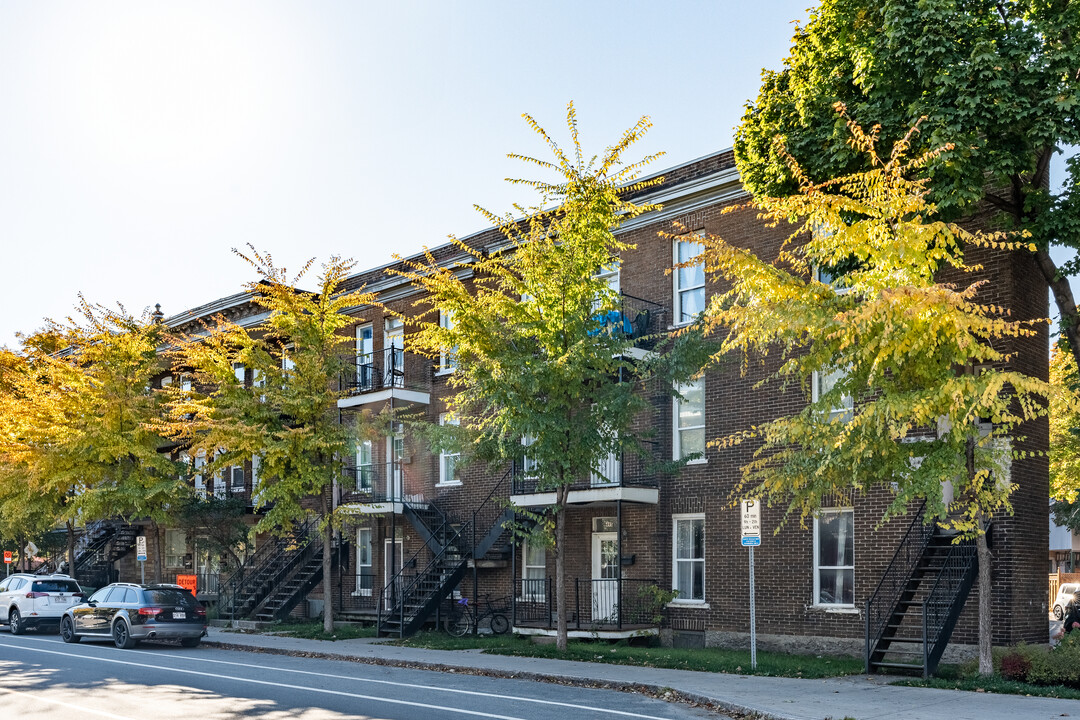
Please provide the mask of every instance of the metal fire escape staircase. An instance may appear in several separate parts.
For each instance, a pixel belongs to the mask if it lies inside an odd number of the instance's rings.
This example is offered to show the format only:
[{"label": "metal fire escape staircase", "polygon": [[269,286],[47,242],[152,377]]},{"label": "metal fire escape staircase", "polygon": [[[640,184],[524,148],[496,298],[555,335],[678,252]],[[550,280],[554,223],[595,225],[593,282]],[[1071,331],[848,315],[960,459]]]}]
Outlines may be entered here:
[{"label": "metal fire escape staircase", "polygon": [[322,540],[313,521],[309,521],[284,536],[276,538],[261,547],[219,587],[219,604],[221,616],[233,619],[248,619],[264,621],[283,620],[322,579]]},{"label": "metal fire escape staircase", "polygon": [[503,525],[513,518],[513,509],[502,506],[500,491],[506,489],[514,469],[510,469],[496,484],[467,521],[460,522],[433,505],[405,503],[404,515],[426,544],[410,558],[404,560],[400,571],[392,577],[378,603],[378,631],[380,635],[408,636],[414,633],[423,625],[464,578],[471,562],[481,559],[493,548],[506,531]]},{"label": "metal fire escape staircase", "polygon": [[94,587],[101,587],[112,582],[113,563],[123,557],[134,548],[138,531],[136,527],[125,523],[107,522],[99,522],[88,526],[76,546],[76,559],[73,574],[82,584]]},{"label": "metal fire escape staircase", "polygon": [[924,523],[924,505],[912,521],[877,588],[866,604],[866,645],[865,660],[867,672],[916,672],[926,678],[935,672],[977,576],[977,554],[974,540],[955,541],[954,535],[945,534],[934,524]]}]

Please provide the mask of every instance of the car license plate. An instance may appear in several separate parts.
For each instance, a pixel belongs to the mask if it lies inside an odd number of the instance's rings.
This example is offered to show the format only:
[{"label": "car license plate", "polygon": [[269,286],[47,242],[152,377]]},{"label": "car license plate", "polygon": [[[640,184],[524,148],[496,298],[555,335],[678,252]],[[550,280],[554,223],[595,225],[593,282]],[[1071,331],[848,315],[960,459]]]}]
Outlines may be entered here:
[{"label": "car license plate", "polygon": [[172,616],[174,620],[181,620],[186,619],[186,612],[176,612],[174,611]]}]

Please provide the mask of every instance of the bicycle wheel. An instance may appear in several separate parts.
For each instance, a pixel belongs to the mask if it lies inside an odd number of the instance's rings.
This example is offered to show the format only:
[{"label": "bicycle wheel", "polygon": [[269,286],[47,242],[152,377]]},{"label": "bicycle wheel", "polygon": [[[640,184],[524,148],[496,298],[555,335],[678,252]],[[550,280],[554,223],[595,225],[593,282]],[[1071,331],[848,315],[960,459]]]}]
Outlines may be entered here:
[{"label": "bicycle wheel", "polygon": [[509,630],[510,625],[509,621],[505,615],[499,613],[495,613],[490,616],[490,627],[492,634],[499,635],[503,634]]},{"label": "bicycle wheel", "polygon": [[455,616],[447,618],[445,628],[448,633],[455,637],[462,637],[468,633],[471,627],[471,617],[466,613],[461,613]]}]

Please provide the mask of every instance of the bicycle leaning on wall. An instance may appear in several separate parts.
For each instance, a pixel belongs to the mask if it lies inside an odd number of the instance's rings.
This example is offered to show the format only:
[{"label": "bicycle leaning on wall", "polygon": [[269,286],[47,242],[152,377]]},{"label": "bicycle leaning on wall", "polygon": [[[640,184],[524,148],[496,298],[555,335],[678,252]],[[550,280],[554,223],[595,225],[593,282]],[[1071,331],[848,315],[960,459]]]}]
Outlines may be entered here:
[{"label": "bicycle leaning on wall", "polygon": [[489,595],[485,595],[484,603],[485,607],[484,612],[477,616],[477,609],[470,604],[468,597],[462,597],[453,604],[447,615],[444,625],[446,631],[451,635],[457,637],[462,637],[477,627],[482,633],[485,629],[492,634],[499,635],[503,634],[509,630],[510,624],[506,614],[507,609],[501,602],[497,605],[492,603]]}]

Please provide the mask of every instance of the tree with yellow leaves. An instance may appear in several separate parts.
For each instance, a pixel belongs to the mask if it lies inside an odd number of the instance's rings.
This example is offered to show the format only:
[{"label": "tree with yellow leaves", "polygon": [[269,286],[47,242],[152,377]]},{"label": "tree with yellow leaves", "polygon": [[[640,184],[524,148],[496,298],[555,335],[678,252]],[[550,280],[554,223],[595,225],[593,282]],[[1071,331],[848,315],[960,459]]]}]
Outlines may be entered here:
[{"label": "tree with yellow leaves", "polygon": [[[805,409],[717,441],[721,447],[748,441],[759,443],[752,461],[743,467],[739,494],[782,505],[803,521],[814,514],[829,493],[893,485],[894,498],[883,519],[904,512],[911,502],[926,499],[926,518],[976,540],[979,564],[980,673],[991,673],[991,557],[984,531],[995,515],[1011,512],[1008,459],[1028,456],[1017,433],[1023,423],[1046,415],[1051,386],[1039,379],[1005,368],[1007,342],[1036,333],[1034,323],[1010,320],[1005,309],[980,303],[978,294],[983,282],[947,283],[942,278],[963,280],[981,268],[965,263],[963,249],[972,245],[1022,253],[1029,248],[1001,234],[972,233],[957,225],[934,220],[924,181],[909,180],[910,174],[942,151],[906,158],[915,127],[884,158],[876,153],[877,128],[868,133],[849,121],[851,147],[865,154],[872,169],[820,183],[813,183],[776,141],[799,185],[799,193],[786,197],[758,197],[752,203],[770,223],[791,223],[794,230],[775,260],[761,258],[714,237],[706,239],[705,270],[726,280],[731,290],[712,298],[705,316],[709,330],[722,336],[722,352],[740,354],[746,359],[779,356],[780,368],[763,383],[819,385]],[[956,500],[947,504],[941,487],[950,480]]]},{"label": "tree with yellow leaves", "polygon": [[[170,411],[165,433],[185,445],[192,458],[202,453],[208,461],[202,472],[212,474],[222,468],[259,457],[259,489],[254,501],[266,511],[258,528],[282,533],[312,516],[305,503],[313,499],[319,502],[319,527],[322,538],[324,629],[334,631],[331,563],[334,531],[340,521],[331,504],[331,488],[342,472],[356,430],[339,422],[337,401],[342,395],[336,385],[345,366],[348,338],[340,332],[353,321],[347,310],[374,301],[368,293],[343,291],[343,284],[354,264],[334,256],[323,266],[315,293],[297,289],[314,264],[311,260],[294,276],[273,264],[272,258],[251,248],[250,256],[237,253],[254,267],[260,279],[247,285],[254,302],[269,314],[259,327],[251,331],[218,317],[207,330],[174,339],[175,348],[169,355],[174,366],[192,371],[192,390],[174,386],[168,391]],[[237,379],[237,365],[252,373],[253,383]]]}]

